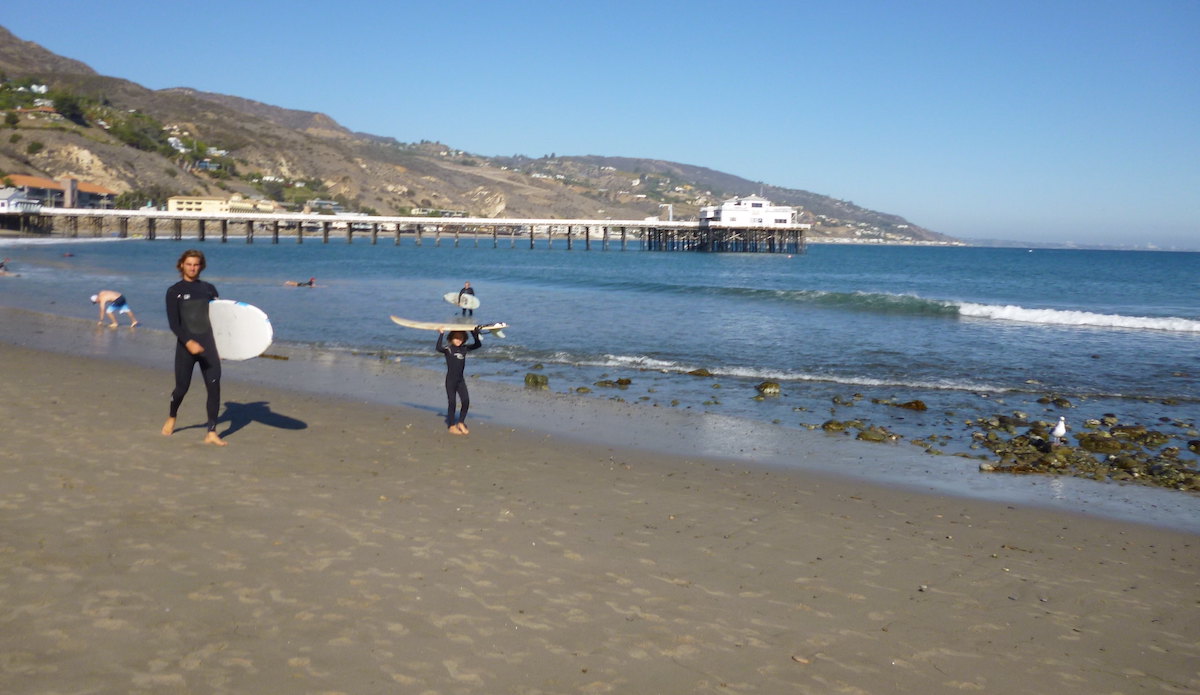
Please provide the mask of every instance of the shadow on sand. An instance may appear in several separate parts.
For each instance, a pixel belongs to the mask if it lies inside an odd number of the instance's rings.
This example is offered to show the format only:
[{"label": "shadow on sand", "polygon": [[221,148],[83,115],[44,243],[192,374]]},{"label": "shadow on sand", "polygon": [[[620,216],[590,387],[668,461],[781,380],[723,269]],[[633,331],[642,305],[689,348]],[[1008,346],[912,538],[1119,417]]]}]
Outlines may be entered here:
[{"label": "shadow on sand", "polygon": [[229,427],[218,435],[223,439],[233,434],[252,423],[257,423],[270,427],[289,430],[299,430],[306,429],[308,425],[304,421],[274,412],[270,409],[268,401],[260,401],[248,403],[242,403],[227,401],[225,405],[225,410],[218,419],[218,425],[228,422]]}]

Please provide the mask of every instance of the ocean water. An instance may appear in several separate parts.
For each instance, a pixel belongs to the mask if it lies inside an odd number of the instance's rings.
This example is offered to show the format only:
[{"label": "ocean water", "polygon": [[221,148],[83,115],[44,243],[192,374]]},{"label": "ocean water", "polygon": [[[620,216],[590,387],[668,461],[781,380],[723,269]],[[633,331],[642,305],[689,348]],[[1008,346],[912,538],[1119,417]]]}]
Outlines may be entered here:
[{"label": "ocean water", "polygon": [[[830,419],[859,419],[886,427],[909,440],[942,437],[941,451],[971,453],[974,418],[1020,411],[1053,422],[1061,415],[1077,430],[1084,419],[1113,413],[1123,422],[1150,425],[1186,439],[1200,416],[1200,253],[812,245],[806,255],[668,253],[575,247],[517,244],[464,237],[456,247],[452,240],[369,244],[369,239],[268,243],[122,240],[59,240],[54,243],[3,242],[0,251],[18,276],[0,280],[0,304],[56,315],[89,318],[97,311],[87,298],[101,288],[122,291],[147,329],[166,330],[162,293],[178,277],[173,267],[182,250],[196,245],[209,256],[204,278],[216,285],[222,297],[255,303],[271,316],[278,347],[442,370],[441,358],[431,350],[437,334],[397,327],[387,316],[444,321],[458,312],[441,297],[470,280],[481,302],[475,322],[508,321],[507,338],[484,337],[485,349],[474,353],[467,370],[482,379],[520,384],[530,371],[548,376],[551,390],[667,408],[729,415],[807,429]],[[765,380],[781,383],[782,395],[757,400],[754,386]],[[286,288],[282,282],[312,277],[321,285],[315,289]],[[894,406],[917,398],[929,406],[923,413]],[[1048,395],[1066,398],[1071,408],[1043,402]],[[628,378],[625,388],[596,384]],[[704,368],[714,376],[690,376],[688,371]]]}]

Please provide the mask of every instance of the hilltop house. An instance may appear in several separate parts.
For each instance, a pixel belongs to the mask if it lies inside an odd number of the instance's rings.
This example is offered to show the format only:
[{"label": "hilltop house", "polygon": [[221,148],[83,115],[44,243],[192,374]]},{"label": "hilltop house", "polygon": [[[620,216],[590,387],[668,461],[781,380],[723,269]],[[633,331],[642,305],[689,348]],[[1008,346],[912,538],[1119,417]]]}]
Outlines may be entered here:
[{"label": "hilltop house", "polygon": [[18,190],[27,198],[32,200],[42,207],[65,208],[112,209],[117,195],[117,192],[97,185],[83,182],[71,177],[65,177],[58,181],[39,177],[16,174],[10,174],[0,178],[0,182]]},{"label": "hilltop house", "polygon": [[[790,206],[775,206],[768,200],[757,195],[730,198],[717,206],[705,206],[700,209],[699,219],[701,226],[778,227],[796,225],[798,210]],[[812,226],[800,224],[800,228],[807,228]]]}]

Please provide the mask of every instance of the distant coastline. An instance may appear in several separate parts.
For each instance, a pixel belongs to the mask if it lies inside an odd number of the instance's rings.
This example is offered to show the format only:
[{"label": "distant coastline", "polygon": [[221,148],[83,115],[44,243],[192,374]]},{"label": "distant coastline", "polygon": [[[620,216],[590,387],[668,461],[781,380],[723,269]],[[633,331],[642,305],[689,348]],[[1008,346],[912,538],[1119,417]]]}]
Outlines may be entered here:
[{"label": "distant coastline", "polygon": [[1034,242],[1011,240],[976,240],[968,239],[948,241],[926,240],[914,240],[908,241],[868,238],[860,239],[840,237],[808,237],[805,242],[810,245],[824,244],[835,245],[927,247],[1011,248],[1037,250],[1073,250],[1118,251],[1167,252],[1182,253],[1200,253],[1200,247],[1190,248],[1162,247],[1155,245],[1094,245]]}]

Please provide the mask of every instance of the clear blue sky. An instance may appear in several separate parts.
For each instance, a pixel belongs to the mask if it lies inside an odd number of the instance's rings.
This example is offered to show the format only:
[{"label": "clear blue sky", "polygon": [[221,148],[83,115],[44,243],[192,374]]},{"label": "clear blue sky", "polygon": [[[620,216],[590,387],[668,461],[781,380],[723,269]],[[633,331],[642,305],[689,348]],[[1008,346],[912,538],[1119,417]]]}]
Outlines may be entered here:
[{"label": "clear blue sky", "polygon": [[170,2],[41,0],[38,4],[4,3],[0,23],[19,37],[88,64],[98,72],[157,88],[183,86],[240,96],[284,107],[323,112],[349,128],[409,141],[434,140],[482,155],[598,154],[662,159],[709,167],[757,181],[834,196],[957,237],[1200,246],[1200,2],[1193,0],[946,0],[803,2],[504,1],[374,2]]}]

